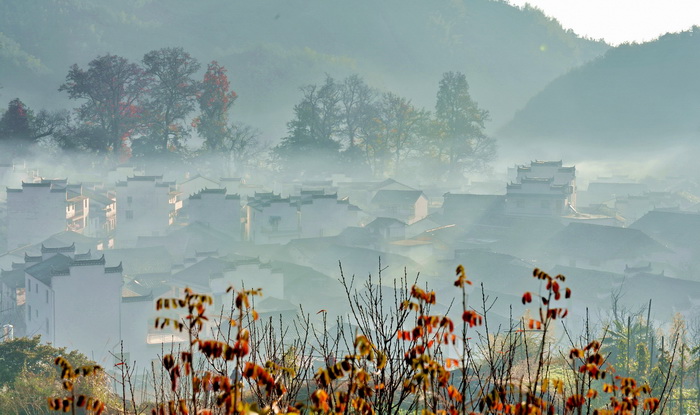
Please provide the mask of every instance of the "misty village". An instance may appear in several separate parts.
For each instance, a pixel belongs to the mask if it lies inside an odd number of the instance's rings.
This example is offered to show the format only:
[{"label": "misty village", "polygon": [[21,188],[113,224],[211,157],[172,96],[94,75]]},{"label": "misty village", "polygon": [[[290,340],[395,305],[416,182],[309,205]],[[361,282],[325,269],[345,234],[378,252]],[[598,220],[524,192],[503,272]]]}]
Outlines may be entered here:
[{"label": "misty village", "polygon": [[621,41],[572,29],[547,10],[515,0],[397,1],[246,0],[0,1],[0,414],[333,414],[337,415],[484,414],[700,414],[700,82],[700,33],[697,25]]}]

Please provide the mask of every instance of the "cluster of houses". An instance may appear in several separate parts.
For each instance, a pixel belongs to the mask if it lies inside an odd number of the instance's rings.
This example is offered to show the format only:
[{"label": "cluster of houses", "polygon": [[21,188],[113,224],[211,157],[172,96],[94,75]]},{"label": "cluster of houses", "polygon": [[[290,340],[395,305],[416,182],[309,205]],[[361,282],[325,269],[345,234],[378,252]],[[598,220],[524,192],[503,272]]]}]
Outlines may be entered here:
[{"label": "cluster of houses", "polygon": [[[438,291],[437,311],[451,312],[448,304],[455,294],[451,279],[456,265],[462,263],[474,281],[483,281],[486,294],[499,299],[492,318],[508,325],[510,304],[517,304],[523,291],[534,290],[530,276],[533,266],[565,275],[574,292],[570,314],[583,315],[587,307],[604,310],[615,300],[630,308],[645,304],[654,295],[656,319],[670,319],[674,313],[697,315],[700,306],[700,201],[693,184],[676,179],[644,184],[621,178],[602,178],[589,183],[585,192],[578,189],[576,169],[559,161],[536,161],[508,170],[509,179],[491,183],[469,183],[457,189],[403,184],[395,180],[360,182],[342,178],[321,181],[257,182],[251,179],[153,175],[125,164],[94,181],[44,177],[20,164],[0,165],[0,184],[6,188],[1,197],[3,253],[0,257],[0,325],[11,328],[15,336],[40,336],[44,342],[79,350],[102,364],[109,363],[123,347],[127,359],[150,365],[165,344],[186,341],[182,333],[154,328],[156,299],[180,296],[186,287],[214,297],[213,314],[225,313],[232,299],[226,288],[262,288],[264,297],[255,305],[262,314],[292,316],[300,312],[299,305],[312,314],[321,309],[334,316],[348,313],[346,293],[337,280],[341,273],[361,280],[382,270],[387,282],[405,272],[420,273],[425,282]],[[209,329],[216,329],[216,317]]]}]

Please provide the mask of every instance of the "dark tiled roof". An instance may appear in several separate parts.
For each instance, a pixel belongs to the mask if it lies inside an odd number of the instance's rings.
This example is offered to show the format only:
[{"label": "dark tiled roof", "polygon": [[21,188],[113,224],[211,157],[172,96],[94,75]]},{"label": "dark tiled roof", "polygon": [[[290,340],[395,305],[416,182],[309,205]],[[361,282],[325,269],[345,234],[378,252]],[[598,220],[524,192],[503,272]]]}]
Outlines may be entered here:
[{"label": "dark tiled roof", "polygon": [[268,207],[273,203],[286,203],[292,205],[293,203],[289,197],[285,198],[281,198],[279,194],[269,193],[258,193],[256,192],[253,198],[249,199],[248,203],[248,207],[249,206],[258,210],[262,210],[263,208]]},{"label": "dark tiled roof", "polygon": [[649,212],[631,225],[630,228],[640,230],[662,242],[677,246],[682,246],[687,248],[696,249],[700,246],[700,214],[677,211],[655,210]]},{"label": "dark tiled roof", "polygon": [[69,265],[74,266],[84,266],[105,265],[105,262],[106,264],[104,253],[100,258],[96,259],[76,260],[75,260]]},{"label": "dark tiled roof", "polygon": [[423,192],[419,190],[379,190],[372,200],[372,204],[383,205],[392,205],[399,204],[403,205],[408,204],[413,204],[423,195]]},{"label": "dark tiled roof", "polygon": [[235,265],[227,261],[221,259],[208,257],[198,262],[173,275],[173,280],[188,285],[207,286],[210,278],[226,271],[235,269]]},{"label": "dark tiled roof", "polygon": [[394,218],[383,217],[379,217],[374,220],[365,226],[368,228],[374,229],[387,227],[388,226],[403,226],[403,227],[407,226],[406,223]]},{"label": "dark tiled roof", "polygon": [[443,210],[443,214],[448,221],[453,221],[463,224],[470,224],[476,222],[485,215],[497,212],[501,212],[504,206],[505,196],[501,195],[453,194],[449,193],[444,194]]},{"label": "dark tiled roof", "polygon": [[9,271],[2,270],[0,273],[0,278],[1,282],[11,288],[20,288],[25,286],[25,275],[23,269],[14,269]]},{"label": "dark tiled roof", "polygon": [[42,254],[49,253],[58,253],[71,252],[71,253],[75,252],[75,243],[73,242],[70,246],[54,247],[46,247],[42,242],[41,247],[41,252]]},{"label": "dark tiled roof", "polygon": [[45,181],[39,182],[26,182],[22,181],[22,186],[23,188],[28,187],[45,187],[50,188],[52,183],[50,182],[43,182]]},{"label": "dark tiled roof", "polygon": [[106,206],[117,202],[114,200],[101,193],[93,191],[87,189],[83,189],[83,194],[89,198],[91,202],[94,202]]},{"label": "dark tiled roof", "polygon": [[122,273],[123,271],[122,263],[120,262],[117,266],[111,267],[105,267],[105,273]]},{"label": "dark tiled roof", "polygon": [[25,263],[35,262],[39,262],[42,260],[42,256],[41,255],[37,256],[29,256],[26,252],[24,257]]},{"label": "dark tiled roof", "polygon": [[92,259],[91,250],[89,250],[85,253],[79,254],[75,254],[74,257],[75,260],[87,260]]},{"label": "dark tiled roof", "polygon": [[58,273],[63,273],[69,270],[69,266],[73,261],[71,258],[59,253],[46,260],[37,263],[25,269],[25,272],[30,275],[39,280],[47,286],[51,286],[51,277]]},{"label": "dark tiled roof", "polygon": [[399,182],[393,179],[387,179],[383,181],[375,184],[373,185],[374,189],[379,190],[377,189],[382,189],[386,187],[392,186],[396,188],[397,187],[401,188],[402,191],[407,190],[417,190],[412,187]]},{"label": "dark tiled roof", "polygon": [[136,175],[138,176],[128,177],[127,176],[127,181],[153,181],[162,180],[163,176],[161,175],[141,176]]},{"label": "dark tiled roof", "polygon": [[213,189],[205,188],[194,194],[189,196],[189,199],[201,199],[203,193],[204,194],[220,194],[225,195],[227,190],[225,189],[227,188],[215,188]]},{"label": "dark tiled roof", "polygon": [[574,222],[570,224],[547,241],[544,247],[546,251],[555,254],[578,258],[597,260],[636,258],[654,253],[669,252],[666,248],[641,231],[636,229],[578,223]]}]

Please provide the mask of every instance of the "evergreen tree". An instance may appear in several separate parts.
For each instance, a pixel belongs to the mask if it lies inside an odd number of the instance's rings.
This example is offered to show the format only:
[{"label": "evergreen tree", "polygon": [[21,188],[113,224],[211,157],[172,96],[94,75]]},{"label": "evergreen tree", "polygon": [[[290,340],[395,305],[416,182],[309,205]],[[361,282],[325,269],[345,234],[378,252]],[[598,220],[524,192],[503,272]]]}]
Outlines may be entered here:
[{"label": "evergreen tree", "polygon": [[22,101],[18,97],[9,103],[8,108],[0,120],[0,140],[7,140],[23,142],[32,142],[32,132],[30,126],[30,112]]},{"label": "evergreen tree", "polygon": [[313,174],[320,173],[338,160],[339,151],[342,146],[335,138],[340,129],[341,122],[340,109],[341,95],[339,87],[331,77],[327,77],[323,86],[311,85],[302,88],[303,97],[300,103],[294,106],[294,119],[287,123],[288,135],[282,139],[281,143],[273,149],[273,154],[284,168],[290,171]]},{"label": "evergreen tree", "polygon": [[481,109],[469,94],[469,86],[464,74],[457,72],[448,72],[443,74],[438,90],[435,117],[437,127],[434,131],[433,142],[436,150],[435,154],[438,160],[447,164],[449,174],[461,177],[465,170],[477,170],[482,169],[495,158],[496,150],[495,141],[484,133],[485,123],[489,117],[488,111]]},{"label": "evergreen tree", "polygon": [[51,112],[44,110],[35,115],[33,111],[26,106],[18,97],[10,102],[7,109],[0,119],[0,143],[6,144],[2,151],[10,157],[26,155],[29,147],[45,137],[53,136],[57,136],[67,127],[69,119],[67,112],[63,111]]}]

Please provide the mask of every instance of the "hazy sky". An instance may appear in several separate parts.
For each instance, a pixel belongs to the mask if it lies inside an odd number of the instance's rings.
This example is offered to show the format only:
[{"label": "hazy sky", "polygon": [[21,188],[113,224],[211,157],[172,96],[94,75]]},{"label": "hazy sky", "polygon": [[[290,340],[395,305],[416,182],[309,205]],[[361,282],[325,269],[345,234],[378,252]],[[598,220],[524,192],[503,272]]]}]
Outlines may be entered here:
[{"label": "hazy sky", "polygon": [[700,0],[508,0],[513,5],[523,5],[528,3],[541,9],[548,15],[557,18],[565,28],[570,28],[580,35],[597,39],[602,38],[614,45],[627,41],[644,41],[653,39],[667,32],[675,32],[688,29],[693,25],[700,25]]}]

